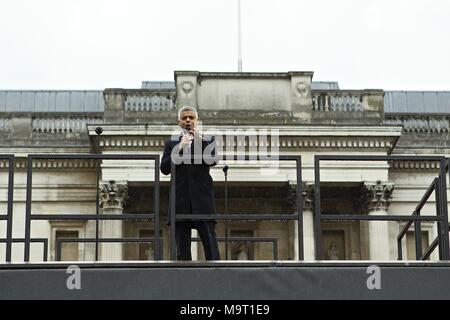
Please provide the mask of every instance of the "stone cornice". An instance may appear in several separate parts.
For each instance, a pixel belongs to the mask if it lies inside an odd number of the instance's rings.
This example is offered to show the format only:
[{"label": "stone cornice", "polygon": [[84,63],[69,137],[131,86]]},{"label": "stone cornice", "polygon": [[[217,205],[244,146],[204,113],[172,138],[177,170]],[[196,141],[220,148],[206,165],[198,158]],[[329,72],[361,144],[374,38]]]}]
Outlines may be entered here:
[{"label": "stone cornice", "polygon": [[[33,160],[33,169],[38,169],[36,170],[43,169],[43,170],[50,169],[87,169],[91,170],[96,168],[95,160],[81,160],[69,159],[65,160],[63,159],[53,160],[49,159],[47,160]],[[27,158],[15,158],[15,169],[27,169]],[[0,160],[0,169],[8,169],[8,162],[5,160]]]},{"label": "stone cornice", "polygon": [[[248,125],[232,126],[228,125],[216,126],[203,125],[202,130],[214,135],[219,133],[223,133],[228,131],[235,132],[241,131],[247,133],[252,130],[260,130],[264,129],[272,132],[277,131],[280,136],[315,137],[388,137],[399,138],[402,132],[402,127],[398,126],[308,126],[304,125],[294,126],[272,126],[260,127],[253,125]],[[180,130],[178,126],[157,125],[149,124],[102,124],[103,131],[102,136],[170,136],[171,134]],[[95,129],[98,125],[87,125],[89,136],[96,136]]]},{"label": "stone cornice", "polygon": [[[208,135],[222,136],[226,134],[237,136],[253,136],[255,139],[247,139],[243,141],[235,139],[226,146],[244,147],[256,147],[260,146],[279,147],[282,151],[312,149],[328,149],[337,150],[342,148],[356,150],[374,150],[378,152],[391,152],[401,134],[401,127],[385,126],[276,126],[266,127],[260,130],[254,126],[203,126],[201,131]],[[102,126],[103,132],[100,137],[100,148],[104,149],[159,148],[163,146],[165,140],[180,130],[177,126],[108,124]],[[95,125],[87,125],[92,144],[96,140]],[[256,139],[259,134],[263,133],[267,129],[267,139]],[[270,134],[274,134],[277,138],[271,140]],[[227,143],[226,139],[223,139],[223,146]],[[216,143],[221,144],[219,138]]]},{"label": "stone cornice", "polygon": [[187,70],[185,71],[181,70],[179,71],[175,71],[174,74],[175,80],[179,76],[192,76],[200,78],[228,78],[232,79],[253,78],[259,78],[257,79],[266,78],[290,78],[293,76],[307,76],[312,78],[314,71],[301,71],[279,72],[207,72],[191,71]]},{"label": "stone cornice", "polygon": [[[386,137],[376,138],[378,137],[369,138],[347,137],[316,137],[302,138],[280,137],[279,140],[271,143],[269,139],[266,144],[253,143],[246,141],[245,147],[253,147],[263,146],[270,147],[278,147],[284,151],[302,149],[314,150],[317,149],[323,150],[324,149],[366,149],[375,150],[378,152],[389,152],[393,147],[395,141]],[[102,137],[100,144],[100,148],[128,149],[143,148],[160,148],[164,146],[164,141],[170,137],[151,137],[147,138],[143,137]],[[240,144],[236,141],[232,142],[233,147],[243,147],[245,146]],[[218,143],[218,146],[225,146],[225,143],[222,144]],[[232,144],[226,144],[227,147]]]},{"label": "stone cornice", "polygon": [[400,171],[409,170],[407,171],[414,170],[414,171],[421,170],[431,170],[435,171],[439,169],[439,165],[440,165],[438,161],[394,161],[396,162],[391,162],[389,163],[390,167],[390,170],[402,170]]}]

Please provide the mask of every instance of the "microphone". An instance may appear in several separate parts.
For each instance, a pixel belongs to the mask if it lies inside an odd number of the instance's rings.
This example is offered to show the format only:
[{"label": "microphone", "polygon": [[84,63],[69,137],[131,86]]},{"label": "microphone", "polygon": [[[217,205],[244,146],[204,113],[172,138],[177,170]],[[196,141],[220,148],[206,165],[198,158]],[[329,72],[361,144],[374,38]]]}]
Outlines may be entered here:
[{"label": "microphone", "polygon": [[226,164],[223,168],[223,171],[225,174],[226,175],[229,168],[228,164],[227,166]]}]

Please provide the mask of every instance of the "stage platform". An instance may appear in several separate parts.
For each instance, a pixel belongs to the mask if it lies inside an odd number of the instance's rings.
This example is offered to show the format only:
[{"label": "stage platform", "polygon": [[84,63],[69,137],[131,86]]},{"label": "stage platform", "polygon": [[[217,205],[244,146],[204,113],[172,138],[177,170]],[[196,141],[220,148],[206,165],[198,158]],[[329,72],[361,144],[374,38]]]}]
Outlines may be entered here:
[{"label": "stage platform", "polygon": [[34,263],[12,263],[0,265],[0,299],[124,299],[179,300],[279,300],[326,299],[351,300],[394,299],[450,299],[450,262],[393,262],[369,261],[315,262],[265,261],[172,262],[168,261],[150,262],[78,262],[62,262]]}]

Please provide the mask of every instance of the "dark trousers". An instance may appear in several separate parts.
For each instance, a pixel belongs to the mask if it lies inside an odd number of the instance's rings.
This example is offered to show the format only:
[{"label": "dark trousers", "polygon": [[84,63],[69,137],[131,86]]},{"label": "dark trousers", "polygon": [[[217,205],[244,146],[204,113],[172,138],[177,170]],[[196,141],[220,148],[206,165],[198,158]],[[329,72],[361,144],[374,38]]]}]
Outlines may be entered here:
[{"label": "dark trousers", "polygon": [[215,232],[215,222],[211,221],[178,221],[175,228],[177,247],[177,260],[192,260],[191,251],[191,229],[193,228],[197,230],[201,239],[204,249],[206,260],[220,260],[220,255]]}]

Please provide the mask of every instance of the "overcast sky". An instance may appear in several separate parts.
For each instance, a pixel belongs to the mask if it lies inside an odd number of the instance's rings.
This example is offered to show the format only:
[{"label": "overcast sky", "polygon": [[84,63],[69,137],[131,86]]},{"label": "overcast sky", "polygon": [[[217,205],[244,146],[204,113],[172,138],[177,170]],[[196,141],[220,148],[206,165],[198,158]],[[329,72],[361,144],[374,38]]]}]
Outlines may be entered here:
[{"label": "overcast sky", "polygon": [[[111,87],[138,88],[143,80],[172,81],[174,70],[223,71],[237,71],[237,0],[125,0],[0,0],[0,89],[102,89]],[[241,0],[243,71],[263,72],[314,71],[314,81],[339,81],[340,87],[349,89],[378,88],[389,90],[450,90],[450,1],[446,0],[313,0]]]}]

